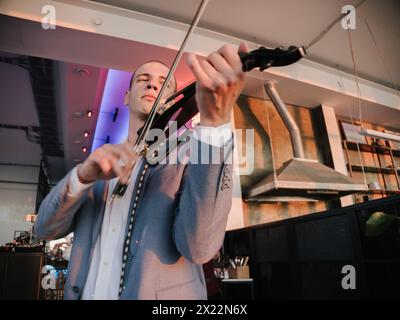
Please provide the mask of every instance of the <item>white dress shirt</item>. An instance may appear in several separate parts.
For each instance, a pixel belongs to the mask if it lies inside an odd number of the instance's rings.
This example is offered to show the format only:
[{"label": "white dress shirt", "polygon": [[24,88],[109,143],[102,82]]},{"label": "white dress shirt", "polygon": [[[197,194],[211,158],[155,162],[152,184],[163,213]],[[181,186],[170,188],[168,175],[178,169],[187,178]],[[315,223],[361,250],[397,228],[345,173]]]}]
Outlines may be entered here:
[{"label": "white dress shirt", "polygon": [[[118,299],[119,284],[122,264],[122,253],[129,208],[134,185],[143,159],[141,157],[134,166],[130,182],[126,191],[122,197],[116,197],[111,201],[112,193],[118,180],[117,178],[110,180],[103,221],[100,233],[96,241],[87,279],[83,291],[81,299],[86,300],[114,300]],[[218,127],[195,126],[194,131],[197,139],[205,143],[217,146],[222,146],[231,138],[231,134],[226,134],[231,127],[230,122]],[[80,183],[77,173],[77,166],[72,171],[70,178],[69,196],[74,197],[78,196],[87,189],[93,186],[93,183],[87,184]],[[221,136],[221,139],[216,139],[217,136]]]}]

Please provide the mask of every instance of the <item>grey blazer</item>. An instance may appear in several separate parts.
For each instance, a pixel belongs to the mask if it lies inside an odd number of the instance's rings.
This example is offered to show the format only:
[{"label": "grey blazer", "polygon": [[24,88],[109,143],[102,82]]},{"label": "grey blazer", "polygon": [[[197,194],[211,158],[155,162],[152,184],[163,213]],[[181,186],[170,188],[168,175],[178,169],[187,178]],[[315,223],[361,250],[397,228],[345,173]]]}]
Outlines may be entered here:
[{"label": "grey blazer", "polygon": [[[125,281],[121,299],[207,299],[206,288],[202,264],[212,259],[222,245],[232,198],[232,164],[219,164],[160,164],[150,167],[144,179],[144,183],[136,214],[136,218],[125,273]],[[68,268],[68,273],[65,289],[65,299],[80,299],[87,277],[94,248],[102,223],[108,186],[107,181],[97,181],[82,197],[72,198],[67,195],[70,172],[51,191],[41,204],[34,229],[36,237],[47,240],[60,238],[74,231],[74,240]],[[222,153],[223,148],[213,147],[214,151]],[[133,194],[137,193],[135,184]]]}]

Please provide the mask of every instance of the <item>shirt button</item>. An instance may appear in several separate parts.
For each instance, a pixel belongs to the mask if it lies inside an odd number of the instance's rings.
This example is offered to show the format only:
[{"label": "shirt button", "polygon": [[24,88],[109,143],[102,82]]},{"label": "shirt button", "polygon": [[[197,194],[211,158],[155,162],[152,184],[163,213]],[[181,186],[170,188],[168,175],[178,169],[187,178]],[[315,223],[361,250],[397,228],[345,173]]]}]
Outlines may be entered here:
[{"label": "shirt button", "polygon": [[72,288],[74,293],[79,293],[79,287],[75,286]]},{"label": "shirt button", "polygon": [[108,261],[104,262],[104,266],[108,266],[108,262],[106,262]]},{"label": "shirt button", "polygon": [[112,228],[112,232],[116,232],[116,228]]}]

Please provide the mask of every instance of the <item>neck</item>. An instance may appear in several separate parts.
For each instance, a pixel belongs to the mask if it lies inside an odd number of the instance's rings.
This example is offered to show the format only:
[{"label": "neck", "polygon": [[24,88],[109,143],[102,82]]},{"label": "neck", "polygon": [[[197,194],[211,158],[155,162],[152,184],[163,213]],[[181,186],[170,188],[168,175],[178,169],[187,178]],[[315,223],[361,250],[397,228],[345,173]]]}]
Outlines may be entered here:
[{"label": "neck", "polygon": [[138,137],[137,131],[144,125],[145,119],[145,118],[140,117],[136,114],[132,113],[130,113],[129,124],[128,143],[133,149]]}]

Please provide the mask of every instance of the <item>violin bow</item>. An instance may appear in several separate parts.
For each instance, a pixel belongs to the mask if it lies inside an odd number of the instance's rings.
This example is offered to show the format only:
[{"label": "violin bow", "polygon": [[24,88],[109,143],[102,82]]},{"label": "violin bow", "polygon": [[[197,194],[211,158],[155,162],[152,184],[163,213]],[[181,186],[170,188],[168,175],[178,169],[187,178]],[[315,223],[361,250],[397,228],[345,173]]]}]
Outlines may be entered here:
[{"label": "violin bow", "polygon": [[[149,114],[140,133],[134,146],[134,151],[137,155],[141,155],[145,156],[147,151],[146,138],[151,128],[156,115],[159,108],[161,104],[161,99],[176,68],[181,59],[185,48],[189,39],[193,33],[207,5],[209,0],[201,0],[200,4],[198,8],[187,32],[180,48],[177,54],[174,59],[173,63],[160,90]],[[118,182],[113,192],[113,196],[122,196],[125,192],[127,188],[127,184],[123,184],[118,181]]]}]

